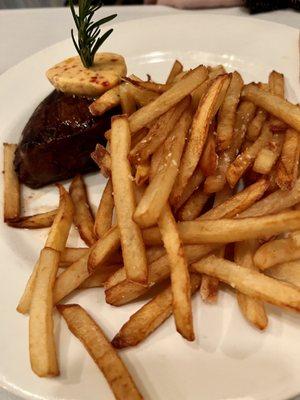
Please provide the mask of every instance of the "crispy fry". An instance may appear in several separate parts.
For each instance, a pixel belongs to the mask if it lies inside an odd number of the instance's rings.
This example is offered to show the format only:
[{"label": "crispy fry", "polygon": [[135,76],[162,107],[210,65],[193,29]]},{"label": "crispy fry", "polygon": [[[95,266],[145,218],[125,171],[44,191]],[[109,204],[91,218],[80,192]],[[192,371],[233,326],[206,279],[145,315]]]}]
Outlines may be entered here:
[{"label": "crispy fry", "polygon": [[[171,286],[169,286],[151,300],[130,317],[130,318],[122,327],[112,341],[113,346],[116,348],[124,348],[130,346],[135,346],[144,340],[166,320],[172,313],[172,303],[173,299]],[[196,274],[191,274],[190,280],[191,282],[191,294],[195,293],[199,287],[202,278]]]},{"label": "crispy fry", "polygon": [[195,219],[200,215],[202,210],[210,196],[204,193],[203,192],[202,188],[200,188],[195,191],[191,196],[179,210],[177,214],[178,219],[181,221],[191,221]]},{"label": "crispy fry", "polygon": [[295,105],[277,96],[260,89],[256,84],[252,83],[245,86],[241,95],[248,100],[252,101],[252,102],[286,123],[296,130],[300,132],[300,109]]},{"label": "crispy fry", "polygon": [[256,157],[259,152],[266,144],[271,138],[272,134],[269,128],[268,124],[264,124],[261,135],[257,138],[255,142],[242,153],[238,156],[236,158],[233,162],[228,168],[226,173],[226,177],[229,184],[231,188],[235,187],[235,186],[247,169],[254,161]]},{"label": "crispy fry", "polygon": [[91,158],[93,159],[100,169],[102,174],[106,177],[110,177],[111,165],[111,158],[109,153],[102,145],[98,144],[97,143],[95,150],[91,154]]},{"label": "crispy fry", "polygon": [[14,168],[14,157],[17,146],[16,144],[12,144],[4,143],[4,206],[4,222],[15,220],[19,218],[20,214],[20,186],[18,178]]},{"label": "crispy fry", "polygon": [[59,251],[46,247],[41,252],[39,260],[39,264],[32,295],[30,308],[29,329],[29,347],[31,367],[34,373],[41,377],[52,376],[58,375],[59,371],[56,356],[55,342],[53,330],[53,319],[52,315],[53,305],[53,296],[52,292],[58,267],[59,259]]},{"label": "crispy fry", "polygon": [[158,224],[169,261],[170,272],[172,293],[173,295],[173,311],[177,330],[182,336],[188,340],[193,341],[195,338],[193,326],[193,322],[191,300],[191,292],[190,279],[187,260],[185,256],[182,243],[179,237],[175,220],[168,203],[163,209],[161,214],[158,220]]},{"label": "crispy fry", "polygon": [[159,117],[152,125],[149,130],[147,134],[130,152],[130,160],[136,164],[138,164],[149,159],[149,158],[163,143],[172,131],[179,119],[185,109],[189,106],[190,102],[190,98],[186,97],[176,105],[169,110],[164,114]]},{"label": "crispy fry", "polygon": [[281,307],[293,309],[300,312],[300,291],[287,284],[266,276],[254,270],[240,266],[232,262],[210,255],[191,265],[193,271],[200,273],[204,273],[216,277],[244,294],[259,300],[267,302]]},{"label": "crispy fry", "polygon": [[141,226],[145,227],[154,225],[157,221],[162,210],[168,200],[170,194],[178,173],[178,168],[183,150],[187,133],[191,122],[191,114],[189,110],[186,110],[182,115],[171,137],[172,142],[167,154],[164,158],[164,164],[160,166],[159,170],[151,181],[145,192],[143,197],[137,207],[134,216],[134,220]]},{"label": "crispy fry", "polygon": [[58,266],[63,267],[68,266],[73,263],[75,262],[84,255],[88,253],[89,249],[90,248],[73,248],[67,247],[61,252],[60,259],[60,265]]},{"label": "crispy fry", "polygon": [[125,86],[125,83],[121,83],[123,84],[118,85],[107,91],[92,103],[89,107],[89,109],[92,115],[102,116],[106,111],[107,111],[119,105],[120,103],[120,92],[119,90],[121,86]]},{"label": "crispy fry", "polygon": [[269,174],[276,163],[281,153],[282,146],[284,138],[283,134],[273,134],[273,136],[264,148],[260,150],[256,157],[253,167],[253,171],[262,174]]},{"label": "crispy fry", "polygon": [[[60,253],[64,250],[65,246],[69,233],[70,228],[72,224],[74,208],[73,209],[73,204],[68,192],[60,185],[58,185],[60,197],[59,206],[58,210],[51,228],[46,241],[45,247],[50,248]],[[38,273],[39,267],[39,260],[35,266],[31,275],[30,276],[25,288],[24,292],[18,304],[17,309],[18,312],[25,314],[29,312],[31,301],[36,279]]]},{"label": "crispy fry", "polygon": [[[206,79],[207,75],[207,70],[204,66],[200,66],[189,72],[182,80],[181,80],[175,84],[168,90],[155,100],[138,110],[129,117],[130,130],[133,135],[147,125],[166,112],[185,97],[188,95]],[[110,130],[105,135],[110,138]]]},{"label": "crispy fry", "polygon": [[223,102],[220,108],[218,115],[217,136],[217,140],[218,148],[221,152],[225,150],[230,146],[233,135],[236,111],[240,97],[241,92],[243,87],[243,80],[239,73],[235,71],[231,76],[231,80]]},{"label": "crispy fry", "polygon": [[120,231],[122,251],[126,272],[128,279],[141,284],[147,284],[148,275],[147,264],[144,245],[140,229],[136,222],[132,218],[135,213],[136,208],[133,183],[130,164],[128,160],[128,156],[130,149],[130,144],[131,138],[128,121],[124,116],[112,118],[111,150],[112,168],[112,179],[115,205],[119,229]]},{"label": "crispy fry", "polygon": [[276,181],[279,187],[283,190],[291,190],[295,183],[297,178],[299,161],[300,149],[300,137],[298,132],[289,128],[284,135],[284,140],[281,154],[277,168]]},{"label": "crispy fry", "polygon": [[226,74],[215,79],[206,94],[200,102],[192,123],[190,136],[183,153],[178,176],[174,188],[172,197],[174,200],[179,199],[185,186],[195,170],[199,161],[207,138],[209,126],[217,112],[224,97],[229,84],[229,78]]},{"label": "crispy fry", "polygon": [[140,186],[147,182],[149,180],[151,164],[149,159],[137,165],[136,169],[135,180],[136,185]]},{"label": "crispy fry", "polygon": [[[251,323],[259,329],[263,330],[267,327],[268,323],[268,319],[262,302],[237,291],[237,300],[241,311],[245,318]],[[257,248],[258,244],[256,240],[250,240],[252,241],[247,241],[235,243],[234,252],[234,261],[239,265],[243,267],[256,270],[253,260],[253,256]]]},{"label": "crispy fry", "polygon": [[207,138],[199,164],[200,167],[205,177],[215,174],[218,163],[218,156],[216,152],[216,142],[215,138],[214,131],[211,130]]},{"label": "crispy fry", "polygon": [[69,189],[70,195],[73,201],[75,207],[74,222],[75,225],[78,229],[81,238],[88,246],[92,246],[97,240],[96,236],[94,232],[94,220],[91,209],[89,203],[85,184],[82,177],[78,174],[72,181]]},{"label": "crispy fry", "polygon": [[259,269],[264,270],[269,268],[277,264],[281,264],[285,262],[297,260],[300,256],[300,248],[295,240],[291,237],[284,239],[279,239],[267,242],[261,246],[256,252],[254,256],[254,263]]},{"label": "crispy fry", "polygon": [[155,100],[159,97],[159,93],[140,88],[137,87],[131,84],[128,84],[128,91],[131,95],[135,101],[135,102],[138,106],[143,107],[147,105]]},{"label": "crispy fry", "polygon": [[269,77],[269,83],[270,92],[274,95],[276,95],[282,98],[284,98],[284,75],[273,70],[270,74]]},{"label": "crispy fry", "polygon": [[255,141],[258,137],[260,134],[268,115],[267,112],[261,109],[258,109],[256,115],[253,119],[249,124],[246,137],[247,137],[247,139],[251,141]]},{"label": "crispy fry", "polygon": [[[149,265],[149,287],[147,288],[124,279],[105,291],[106,302],[115,306],[120,306],[136,299],[148,292],[151,287],[167,278],[170,274],[168,256],[166,255],[161,257]],[[218,245],[199,245],[197,246],[184,246],[184,251],[189,263],[195,262],[215,249]]]},{"label": "crispy fry", "polygon": [[183,71],[183,65],[177,60],[175,60],[168,76],[167,81],[166,79],[166,84],[170,84],[174,82],[175,77]]},{"label": "crispy fry", "polygon": [[170,84],[160,84],[150,81],[136,80],[128,77],[124,77],[126,78],[122,78],[127,82],[128,82],[133,85],[138,87],[139,88],[145,89],[156,93],[161,94],[165,92],[171,88],[173,86]]},{"label": "crispy fry", "polygon": [[134,383],[131,376],[127,370],[125,365],[119,357],[106,337],[101,329],[85,310],[78,305],[74,304],[72,305],[61,305],[57,307],[59,311],[65,320],[71,332],[79,339],[104,375],[114,394],[117,400],[142,400],[143,398]]},{"label": "crispy fry", "polygon": [[230,148],[221,154],[219,158],[217,170],[215,174],[206,178],[204,185],[204,191],[207,193],[214,193],[222,190],[226,182],[226,172],[230,164],[236,157],[243,142],[246,131],[249,123],[252,119],[254,115],[255,111],[255,106],[250,102],[246,101],[242,101],[239,106],[236,113],[236,118],[234,128],[234,132],[232,144]]},{"label": "crispy fry", "polygon": [[122,267],[122,264],[109,264],[107,265],[102,265],[104,266],[100,269],[96,271],[81,284],[78,288],[80,289],[84,289],[104,286],[104,284],[109,278],[109,277]]},{"label": "crispy fry", "polygon": [[9,225],[15,228],[30,229],[39,229],[49,227],[51,226],[53,222],[57,212],[57,209],[46,212],[29,216],[25,216],[13,221],[9,221]]},{"label": "crispy fry", "polygon": [[113,191],[111,179],[109,179],[106,185],[101,198],[95,219],[94,228],[94,232],[97,237],[100,238],[111,228],[113,215],[114,206]]},{"label": "crispy fry", "polygon": [[267,275],[293,285],[299,288],[300,290],[300,264],[299,260],[294,260],[296,261],[287,262],[272,267],[264,271]]},{"label": "crispy fry", "polygon": [[128,89],[128,85],[120,85],[119,88],[120,101],[122,109],[122,113],[127,115],[129,116],[135,112],[136,110],[136,104],[134,99],[132,95]]}]

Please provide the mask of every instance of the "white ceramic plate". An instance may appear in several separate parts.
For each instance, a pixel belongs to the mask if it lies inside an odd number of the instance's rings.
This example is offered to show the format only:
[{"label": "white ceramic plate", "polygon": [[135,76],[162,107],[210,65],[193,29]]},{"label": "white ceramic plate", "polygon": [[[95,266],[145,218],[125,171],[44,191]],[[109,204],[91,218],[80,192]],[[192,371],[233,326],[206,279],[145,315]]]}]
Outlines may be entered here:
[{"label": "white ceramic plate", "polygon": [[[249,326],[240,315],[233,292],[226,290],[221,292],[218,304],[214,306],[204,305],[197,294],[193,301],[195,325],[197,340],[193,343],[186,342],[176,333],[172,317],[140,346],[120,352],[146,399],[157,400],[199,399],[208,400],[284,400],[300,392],[300,370],[299,317],[268,306],[269,326],[267,332],[261,333]],[[122,53],[126,58],[129,72],[144,76],[147,72],[157,79],[164,79],[174,59],[179,58],[187,68],[201,63],[214,65],[222,63],[230,70],[238,69],[246,80],[265,81],[272,68],[283,72],[287,78],[287,92],[291,100],[299,100],[299,89],[298,30],[285,26],[257,20],[229,16],[180,14],[175,16],[160,17],[123,23],[115,26],[115,32],[102,49]],[[39,379],[31,372],[28,357],[28,319],[16,313],[15,308],[28,276],[46,237],[46,231],[27,232],[13,229],[1,224],[0,264],[1,268],[0,295],[1,318],[0,329],[0,381],[2,386],[25,398],[34,399],[111,400],[113,396],[105,380],[78,341],[70,333],[62,320],[56,319],[56,328],[61,376],[54,379]],[[51,88],[44,75],[46,69],[67,56],[74,54],[73,44],[68,40],[46,49],[27,59],[0,77],[0,131],[1,141],[17,142],[26,121],[38,103],[50,92]],[[72,296],[69,301],[77,302],[86,308],[103,327],[109,338],[113,336],[132,313],[140,307],[142,301],[116,309],[105,303],[102,289],[91,289]],[[52,186],[36,191],[24,189],[24,207],[27,213],[53,208],[58,197]],[[96,174],[87,178],[93,205],[97,206],[104,179]],[[70,239],[73,245],[82,245],[74,231]]]}]

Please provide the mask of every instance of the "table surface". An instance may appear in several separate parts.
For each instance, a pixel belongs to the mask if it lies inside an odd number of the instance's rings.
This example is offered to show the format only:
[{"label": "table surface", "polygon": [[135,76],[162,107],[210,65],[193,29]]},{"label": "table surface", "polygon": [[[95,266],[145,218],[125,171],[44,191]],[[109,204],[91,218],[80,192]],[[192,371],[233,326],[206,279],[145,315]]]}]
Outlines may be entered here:
[{"label": "table surface", "polygon": [[[70,27],[72,24],[72,18],[68,8],[43,8],[41,9],[0,10],[0,54],[5,56],[0,58],[0,74],[27,57],[55,43],[70,37]],[[250,16],[245,8],[234,7],[232,8],[220,8],[204,10],[194,10],[193,13],[211,13],[244,16],[251,18],[258,18],[288,25],[299,29],[300,23],[300,14],[292,10],[282,10]],[[168,7],[158,6],[115,6],[106,8],[107,13],[118,13],[118,22],[142,18],[185,12]],[[19,400],[21,399],[1,389],[0,390],[0,400]],[[300,400],[299,396],[293,400]]]}]

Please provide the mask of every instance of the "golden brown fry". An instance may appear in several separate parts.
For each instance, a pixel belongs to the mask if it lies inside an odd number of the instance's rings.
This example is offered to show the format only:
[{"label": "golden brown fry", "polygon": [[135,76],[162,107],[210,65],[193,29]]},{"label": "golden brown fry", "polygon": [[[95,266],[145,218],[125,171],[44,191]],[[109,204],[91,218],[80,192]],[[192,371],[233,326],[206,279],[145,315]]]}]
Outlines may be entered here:
[{"label": "golden brown fry", "polygon": [[276,182],[282,190],[291,190],[293,187],[296,181],[298,173],[299,158],[300,152],[300,137],[298,132],[292,129],[289,129],[285,132],[281,155],[277,167]]},{"label": "golden brown fry", "polygon": [[264,270],[269,268],[277,264],[281,264],[285,262],[296,260],[300,257],[300,248],[293,238],[292,236],[285,239],[277,239],[266,243],[261,246],[256,252],[254,256],[254,263],[259,269]]},{"label": "golden brown fry", "polygon": [[85,243],[90,247],[96,242],[97,238],[94,232],[94,220],[91,209],[89,203],[85,184],[82,177],[78,174],[72,181],[69,189],[70,195],[73,201],[75,207],[74,220],[74,224],[78,229],[80,236]]},{"label": "golden brown fry", "polygon": [[114,394],[117,400],[142,400],[143,398],[139,392],[124,364],[120,357],[119,357],[101,329],[85,310],[78,305],[74,304],[72,305],[63,305],[57,306],[58,310],[65,320],[71,332],[79,339],[104,375]]},{"label": "golden brown fry", "polygon": [[178,220],[183,221],[191,221],[195,219],[200,215],[202,210],[210,196],[204,193],[203,192],[202,188],[200,188],[195,191],[179,210],[177,214]]},{"label": "golden brown fry", "polygon": [[149,180],[151,164],[150,165],[150,160],[147,160],[137,165],[136,169],[135,180],[136,185],[140,186],[147,182]]},{"label": "golden brown fry", "polygon": [[130,164],[128,158],[130,149],[131,137],[127,117],[121,116],[112,118],[111,142],[112,180],[113,186],[115,206],[120,233],[123,258],[128,279],[141,284],[147,284],[147,277],[148,273],[146,256],[140,228],[133,219],[136,209],[133,181]]},{"label": "golden brown fry", "polygon": [[57,212],[57,209],[54,210],[29,216],[25,216],[13,221],[9,221],[9,225],[15,228],[30,229],[39,229],[49,227],[51,226],[53,222]]},{"label": "golden brown fry", "polygon": [[176,222],[170,208],[168,203],[163,209],[158,221],[158,225],[167,254],[169,261],[172,293],[173,295],[173,311],[177,330],[182,336],[188,340],[193,341],[195,338],[193,326],[193,322],[191,300],[191,292],[190,279],[187,260],[185,256],[183,246],[177,230]]},{"label": "golden brown fry", "polygon": [[129,116],[135,112],[136,110],[136,104],[134,99],[132,95],[129,91],[128,89],[128,85],[120,85],[119,88],[120,101],[122,110],[122,113],[125,114]]},{"label": "golden brown fry", "polygon": [[[268,324],[268,320],[263,303],[258,300],[248,296],[238,291],[237,292],[237,300],[241,311],[245,318],[251,323],[258,328],[262,330],[266,328]],[[239,265],[243,267],[256,270],[253,260],[253,256],[257,248],[258,244],[256,240],[250,240],[252,241],[247,241],[235,243],[234,252],[234,261]]]},{"label": "golden brown fry", "polygon": [[[133,135],[147,125],[166,112],[185,97],[188,95],[204,81],[207,77],[207,69],[203,66],[199,66],[187,74],[183,79],[176,83],[168,90],[155,100],[138,110],[129,117],[130,130]],[[110,138],[110,130],[105,135]]]},{"label": "golden brown fry", "polygon": [[109,264],[107,265],[102,265],[104,266],[100,269],[96,271],[81,284],[78,288],[80,289],[84,289],[104,286],[104,284],[109,278],[109,277],[122,267],[122,264]]},{"label": "golden brown fry", "polygon": [[[59,192],[60,196],[59,207],[46,241],[45,247],[50,248],[60,253],[64,250],[69,233],[70,228],[72,224],[74,210],[72,201],[68,192],[60,185],[58,185]],[[18,304],[17,309],[18,312],[25,314],[29,312],[31,302],[32,294],[34,289],[36,277],[39,269],[39,260],[35,266],[31,275],[30,276],[25,288],[24,292]]]},{"label": "golden brown fry", "polygon": [[207,193],[214,193],[222,190],[226,182],[226,172],[230,164],[236,157],[243,142],[247,128],[254,115],[255,111],[255,106],[250,102],[246,101],[242,101],[239,106],[236,113],[236,118],[234,128],[234,133],[231,147],[227,151],[223,152],[219,158],[217,170],[215,174],[206,178],[204,185],[204,191]]},{"label": "golden brown fry", "polygon": [[111,179],[110,178],[107,182],[102,195],[97,212],[95,219],[94,228],[94,232],[97,237],[100,238],[111,228],[113,215],[114,205],[113,191]]},{"label": "golden brown fry", "polygon": [[[168,318],[172,313],[172,303],[173,299],[171,286],[169,286],[151,300],[130,317],[130,318],[122,327],[112,341],[112,345],[116,348],[124,348],[130,346],[135,346],[144,340]],[[195,293],[199,287],[201,280],[200,276],[196,274],[191,274],[190,278],[191,284],[191,294]]]},{"label": "golden brown fry", "polygon": [[260,150],[256,157],[253,167],[253,171],[262,174],[269,174],[277,161],[281,153],[282,146],[284,138],[284,134],[277,134],[275,133],[271,139],[264,148]]},{"label": "golden brown fry", "polygon": [[53,309],[53,295],[52,293],[58,267],[60,253],[53,249],[45,247],[41,252],[39,260],[39,264],[32,295],[30,308],[29,327],[29,347],[31,367],[34,373],[40,377],[55,376],[59,374],[59,370],[57,361],[54,335],[53,328],[53,319],[52,315]]},{"label": "golden brown fry", "polygon": [[263,274],[251,269],[240,266],[232,262],[210,255],[191,265],[193,271],[200,273],[204,273],[216,277],[242,293],[249,296],[281,307],[293,309],[300,312],[300,290],[297,289],[289,285],[272,278],[268,277]]},{"label": "golden brown fry", "polygon": [[139,107],[143,107],[155,100],[159,97],[159,93],[140,88],[137,87],[131,84],[128,84],[128,91],[131,95],[135,101],[135,102]]},{"label": "golden brown fry", "polygon": [[199,164],[200,167],[205,177],[215,174],[218,163],[218,156],[216,152],[216,142],[215,138],[214,131],[211,130],[207,138]]},{"label": "golden brown fry", "polygon": [[285,122],[293,128],[298,131],[300,131],[300,108],[293,104],[277,96],[260,89],[256,84],[252,83],[245,86],[241,95],[248,100],[252,101],[253,103],[262,108],[276,117],[281,120]]},{"label": "golden brown fry", "polygon": [[61,267],[65,267],[75,262],[84,255],[88,253],[89,252],[89,248],[76,248],[66,247],[61,253],[60,258],[60,262],[59,266]]},{"label": "golden brown fry", "polygon": [[186,110],[182,115],[171,137],[172,141],[171,145],[167,150],[168,152],[164,158],[164,164],[160,166],[154,178],[152,179],[135,211],[134,219],[140,226],[145,227],[154,225],[157,221],[163,208],[167,202],[178,173],[178,166],[179,166],[185,142],[185,138],[191,123],[191,115],[190,110]]},{"label": "golden brown fry", "polygon": [[169,110],[164,114],[159,117],[151,126],[147,134],[130,152],[130,160],[136,164],[138,164],[149,159],[149,158],[164,142],[169,135],[173,130],[180,117],[185,109],[189,106],[190,102],[190,98],[186,97],[176,105]]},{"label": "golden brown fry", "polygon": [[207,137],[210,124],[215,116],[226,93],[230,81],[228,75],[223,75],[215,79],[206,94],[200,102],[192,123],[191,132],[183,153],[178,176],[174,188],[172,196],[173,203],[179,199],[188,181],[191,177],[196,168],[201,156]]},{"label": "golden brown fry", "polygon": [[126,86],[125,85],[125,83],[121,83],[123,84],[118,85],[107,91],[92,103],[89,107],[89,109],[92,115],[102,116],[106,111],[107,111],[119,105],[120,103],[120,93],[119,91],[120,87]]},{"label": "golden brown fry", "polygon": [[14,220],[19,218],[20,214],[20,186],[18,178],[14,168],[14,158],[17,145],[15,144],[4,143],[4,206],[4,220],[5,222]]},{"label": "golden brown fry", "polygon": [[129,83],[139,88],[145,89],[156,93],[161,94],[165,92],[171,88],[173,86],[170,84],[160,84],[150,81],[136,80],[132,78],[128,77],[125,77],[124,80]]},{"label": "golden brown fry", "polygon": [[217,136],[217,140],[218,148],[221,152],[225,150],[230,146],[233,135],[236,111],[240,97],[241,92],[244,84],[243,80],[239,73],[236,71],[232,73],[230,83],[223,102],[220,108],[218,115]]},{"label": "golden brown fry", "polygon": [[237,156],[233,162],[228,168],[226,173],[226,177],[229,184],[233,189],[239,180],[243,175],[247,169],[254,161],[256,157],[259,152],[266,144],[272,137],[272,133],[269,128],[268,124],[265,124],[262,130],[261,134],[251,146],[247,148],[244,152]]},{"label": "golden brown fry", "polygon": [[268,85],[269,83],[270,92],[274,95],[276,95],[282,98],[284,98],[284,75],[273,70],[270,74],[269,76],[269,80]]},{"label": "golden brown fry", "polygon": [[175,78],[179,74],[183,71],[183,65],[177,60],[175,60],[169,74],[167,79],[166,82],[167,85],[173,83],[173,82]]},{"label": "golden brown fry", "polygon": [[102,145],[98,144],[97,143],[95,150],[91,154],[91,158],[93,159],[100,169],[102,174],[106,177],[110,177],[111,165],[111,158],[109,153]]},{"label": "golden brown fry", "polygon": [[276,279],[278,279],[290,284],[294,285],[300,289],[300,264],[299,260],[294,260],[296,261],[287,262],[274,266],[264,271],[264,273]]},{"label": "golden brown fry", "polygon": [[[147,288],[124,279],[105,291],[106,302],[115,306],[120,306],[138,298],[148,292],[151,287],[167,278],[170,274],[168,256],[166,255],[161,257],[149,265],[149,287]],[[198,245],[196,246],[184,246],[184,251],[189,263],[195,262],[215,249],[218,245]]]},{"label": "golden brown fry", "polygon": [[247,139],[251,141],[255,141],[257,139],[260,134],[264,124],[267,118],[267,112],[261,109],[258,109],[256,115],[253,119],[249,124],[246,137],[247,137]]},{"label": "golden brown fry", "polygon": [[173,192],[171,192],[170,199],[170,203],[173,207],[176,212],[180,207],[184,206],[183,205],[199,187],[202,182],[204,178],[203,174],[199,166],[198,165],[192,176],[187,183],[179,199],[173,198]]}]

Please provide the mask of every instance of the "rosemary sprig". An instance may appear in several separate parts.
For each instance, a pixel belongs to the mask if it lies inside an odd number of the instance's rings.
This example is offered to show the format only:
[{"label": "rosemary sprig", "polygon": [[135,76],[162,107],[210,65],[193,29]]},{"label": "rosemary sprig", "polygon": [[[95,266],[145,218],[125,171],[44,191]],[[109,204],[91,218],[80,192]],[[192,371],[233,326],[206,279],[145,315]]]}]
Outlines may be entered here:
[{"label": "rosemary sprig", "polygon": [[103,43],[109,36],[114,29],[110,29],[101,36],[99,37],[101,30],[100,26],[110,21],[115,18],[117,14],[110,15],[95,22],[92,21],[93,16],[96,11],[102,7],[102,2],[94,5],[92,0],[79,0],[79,13],[77,16],[74,5],[73,0],[69,0],[69,4],[76,27],[78,31],[78,43],[75,39],[73,29],[71,29],[71,34],[74,45],[82,61],[83,65],[87,68],[93,65],[94,57],[97,51]]}]

